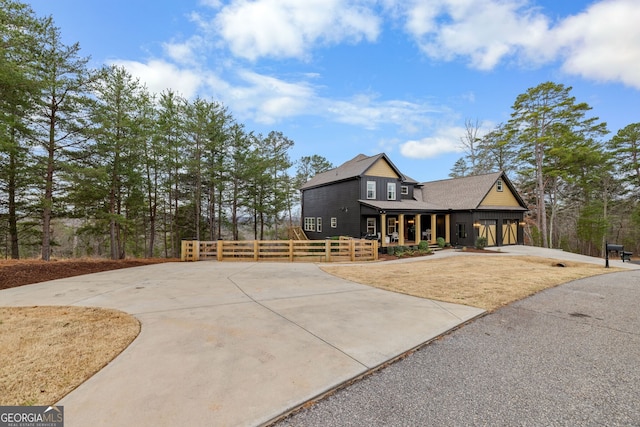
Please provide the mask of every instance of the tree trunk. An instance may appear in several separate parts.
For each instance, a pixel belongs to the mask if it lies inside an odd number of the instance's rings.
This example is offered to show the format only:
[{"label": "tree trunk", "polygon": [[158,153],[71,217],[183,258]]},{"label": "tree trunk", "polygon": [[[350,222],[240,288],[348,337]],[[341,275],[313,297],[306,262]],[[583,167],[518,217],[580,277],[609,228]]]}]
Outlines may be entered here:
[{"label": "tree trunk", "polygon": [[538,224],[542,237],[542,247],[548,248],[548,235],[545,198],[545,182],[543,174],[544,147],[540,144],[536,144],[535,151],[536,159],[537,181],[537,196]]},{"label": "tree trunk", "polygon": [[[53,200],[54,159],[55,145],[55,129],[56,117],[54,112],[51,117],[49,123],[49,138],[47,148],[47,162],[45,180],[45,191],[43,203],[42,240],[41,257],[43,261],[50,261],[51,251],[50,243],[51,237],[51,220]],[[52,102],[52,111],[55,111],[55,102]]]},{"label": "tree trunk", "polygon": [[11,149],[9,156],[9,168],[8,191],[8,224],[9,228],[11,259],[19,259],[19,244],[17,224],[17,214],[16,199],[17,181],[16,177],[17,169],[17,162],[15,149]]}]

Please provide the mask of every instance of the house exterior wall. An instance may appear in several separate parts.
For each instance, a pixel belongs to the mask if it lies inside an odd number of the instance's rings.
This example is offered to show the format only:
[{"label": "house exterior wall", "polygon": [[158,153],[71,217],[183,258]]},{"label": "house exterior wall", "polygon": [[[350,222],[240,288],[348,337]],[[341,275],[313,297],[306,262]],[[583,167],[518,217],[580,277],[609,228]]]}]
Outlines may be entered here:
[{"label": "house exterior wall", "polygon": [[392,178],[399,179],[399,176],[387,162],[381,159],[375,163],[366,171],[365,176],[370,176]]},{"label": "house exterior wall", "polygon": [[[342,235],[360,237],[360,205],[358,201],[361,195],[361,187],[359,178],[347,181],[340,182],[325,186],[305,190],[302,194],[302,221],[303,229],[309,239],[322,239],[326,237]],[[305,218],[314,218],[315,231],[308,230],[305,226]],[[317,231],[317,218],[321,218],[322,225],[321,231]],[[336,228],[331,228],[331,218],[336,218]]]},{"label": "house exterior wall", "polygon": [[[523,219],[523,212],[492,210],[490,211],[460,212],[455,212],[452,216],[451,225],[451,244],[458,246],[474,246],[479,233],[479,228],[473,226],[476,224],[486,224],[495,222],[495,246],[503,246],[505,243],[505,225],[516,222],[516,242],[510,242],[506,239],[507,244],[523,244],[524,240],[523,228],[518,225]],[[466,238],[458,236],[458,223],[464,223],[467,234]]]},{"label": "house exterior wall", "polygon": [[[428,210],[429,201],[419,197],[417,201],[403,203],[413,198],[414,191],[421,191],[423,184],[405,184],[408,188],[408,194],[402,195],[403,177],[385,157],[379,157],[377,161],[354,178],[353,163],[346,164],[345,169],[335,172],[336,179],[348,175],[342,180],[333,181],[331,176],[323,176],[316,180],[318,186],[302,190],[302,222],[304,231],[310,239],[321,239],[333,236],[362,237],[366,232],[390,233],[389,220],[395,218],[400,222],[399,241],[420,241],[422,231],[430,230],[432,243],[436,237],[444,237],[449,243],[459,246],[473,246],[480,232],[491,232],[491,243],[500,246],[504,244],[523,244],[523,229],[518,224],[523,220],[524,206],[506,177],[502,178],[500,189],[495,182],[488,191],[478,207],[462,209],[459,203],[457,209],[447,209],[446,204],[457,204],[450,201],[431,202],[438,209]],[[455,191],[449,193],[463,197],[468,190],[476,198],[487,190],[488,184],[485,180],[480,187],[467,188],[451,186]],[[373,198],[368,197],[368,185],[371,181],[375,185],[375,194]],[[388,196],[388,184],[392,184],[395,191],[391,200]],[[366,206],[370,204],[376,206],[385,206],[385,209]],[[411,230],[415,221],[415,233]]]},{"label": "house exterior wall", "polygon": [[[394,183],[396,191],[395,190],[396,196],[394,200],[401,200],[401,183],[399,179],[390,177],[386,177],[370,176],[367,175],[362,177],[361,184],[361,194],[360,198],[364,200],[373,200],[382,201],[389,200],[387,197],[387,183]],[[372,181],[376,183],[376,195],[375,199],[367,199],[367,182]]]},{"label": "house exterior wall", "polygon": [[[476,232],[473,226],[474,222],[474,215],[470,212],[457,212],[452,214],[450,224],[451,229],[450,231],[451,241],[450,243],[455,246],[473,246],[475,243]],[[459,235],[459,224],[463,224],[465,235]]]},{"label": "house exterior wall", "polygon": [[520,206],[516,198],[510,190],[507,185],[503,183],[503,190],[499,192],[494,184],[492,189],[480,204],[480,206],[499,206],[518,207]]},{"label": "house exterior wall", "polygon": [[[413,184],[405,183],[401,183],[400,186],[400,198],[403,200],[412,200],[414,196],[415,185]],[[408,190],[407,194],[402,194],[402,187],[405,186]]]}]

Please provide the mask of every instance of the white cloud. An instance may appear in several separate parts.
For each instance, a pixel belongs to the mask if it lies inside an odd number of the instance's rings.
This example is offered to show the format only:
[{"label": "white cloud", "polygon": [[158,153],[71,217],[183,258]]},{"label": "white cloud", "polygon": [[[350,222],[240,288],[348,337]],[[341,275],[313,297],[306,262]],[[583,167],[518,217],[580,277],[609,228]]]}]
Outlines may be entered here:
[{"label": "white cloud", "polygon": [[233,0],[230,4],[222,8],[215,18],[213,25],[228,47],[235,56],[253,60],[263,57],[286,58],[290,57],[305,58],[308,54],[309,49],[317,44],[335,44],[343,42],[358,42],[364,39],[374,42],[380,31],[380,18],[369,8],[357,1],[347,2],[339,0],[257,0],[253,1],[243,0]]},{"label": "white cloud", "polygon": [[405,157],[418,159],[433,158],[443,154],[452,153],[460,153],[465,150],[461,144],[460,137],[464,135],[465,129],[461,127],[444,127],[436,130],[432,136],[426,137],[419,140],[410,140],[400,145],[400,153]]},{"label": "white cloud", "polygon": [[192,50],[187,44],[181,43],[164,43],[163,46],[168,56],[173,59],[179,62],[188,62],[192,61],[193,55]]},{"label": "white cloud", "polygon": [[277,78],[260,74],[246,70],[242,70],[237,74],[243,84],[232,87],[228,86],[223,98],[233,110],[245,115],[251,115],[253,119],[260,123],[269,124],[276,122],[284,118],[308,113],[313,101],[316,96],[314,88],[305,82],[286,82]]},{"label": "white cloud", "polygon": [[378,100],[376,96],[368,94],[360,94],[349,100],[336,101],[327,99],[323,100],[326,111],[330,114],[332,119],[342,123],[358,126],[371,130],[376,129],[383,125],[393,124],[397,126],[407,133],[414,133],[427,121],[427,117],[433,113],[441,113],[442,109],[423,103],[418,103],[399,100]]},{"label": "white cloud", "polygon": [[433,59],[449,61],[459,58],[466,58],[470,66],[482,70],[491,70],[506,59],[530,66],[559,61],[564,72],[599,81],[617,81],[640,89],[640,24],[640,8],[637,0],[603,0],[595,3],[579,14],[558,20],[553,26],[551,19],[533,6],[530,0],[439,0],[402,2],[398,1],[394,6],[402,10],[405,29],[416,41],[423,52]]},{"label": "white cloud", "polygon": [[640,88],[640,6],[637,0],[607,0],[594,4],[582,13],[565,19],[554,31],[554,37],[563,52],[564,59],[563,68],[565,72],[600,81],[620,81],[630,86]]},{"label": "white cloud", "polygon": [[119,60],[112,61],[111,64],[121,66],[128,70],[133,76],[139,78],[141,82],[146,84],[149,90],[153,93],[159,93],[167,89],[171,89],[178,93],[186,98],[191,98],[195,96],[204,80],[203,75],[196,70],[188,69],[182,69],[166,61],[154,59],[144,63],[135,61]]},{"label": "white cloud", "polygon": [[216,9],[221,7],[223,5],[222,4],[221,0],[199,0],[199,4],[210,7],[210,8],[214,8]]},{"label": "white cloud", "polygon": [[469,58],[471,67],[485,70],[494,68],[505,56],[520,52],[525,52],[543,43],[548,29],[548,19],[533,9],[523,7],[527,4],[517,0],[498,1],[494,0],[433,0],[428,2],[416,1],[406,4],[406,29],[416,40],[423,51],[432,58],[450,60],[460,56]]}]

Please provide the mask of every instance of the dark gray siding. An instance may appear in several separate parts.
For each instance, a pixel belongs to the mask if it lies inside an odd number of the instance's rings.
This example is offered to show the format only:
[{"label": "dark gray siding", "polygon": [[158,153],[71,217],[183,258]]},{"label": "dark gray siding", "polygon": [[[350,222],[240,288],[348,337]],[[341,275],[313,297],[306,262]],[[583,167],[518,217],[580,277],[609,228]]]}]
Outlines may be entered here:
[{"label": "dark gray siding", "polygon": [[[473,212],[454,212],[451,217],[450,228],[451,244],[461,246],[474,246],[479,231],[473,227],[473,223],[477,221],[492,220],[496,221],[496,246],[502,246],[503,242],[503,233],[502,226],[506,220],[510,220],[520,222],[523,220],[523,212],[503,211],[477,211]],[[467,233],[467,238],[457,237],[458,223],[464,223]],[[522,227],[517,226],[517,244],[523,244],[524,240]]]},{"label": "dark gray siding", "polygon": [[391,178],[381,177],[377,177],[363,176],[361,180],[361,199],[367,200],[367,181],[376,181],[376,196],[375,200],[383,201],[387,200],[387,183],[394,182],[396,186],[396,201],[401,199],[400,191],[401,192],[400,184],[400,180]]},{"label": "dark gray siding", "polygon": [[[450,228],[451,244],[455,246],[473,246],[475,243],[476,232],[473,226],[474,220],[474,215],[470,212],[456,212],[451,215],[450,222]],[[458,224],[464,224],[464,231],[466,232],[466,236],[458,234],[459,228]]]},{"label": "dark gray siding", "polygon": [[[342,235],[347,236],[360,237],[360,220],[359,201],[361,189],[359,180],[355,179],[303,191],[302,196],[302,225],[304,230],[304,217],[322,218],[322,232],[317,232],[304,231],[308,238],[313,240]],[[337,228],[331,228],[331,217],[337,218]]]},{"label": "dark gray siding", "polygon": [[[414,186],[409,184],[401,184],[399,188],[400,188],[400,198],[404,200],[409,200],[413,199]],[[402,189],[402,185],[403,186],[407,187],[408,191],[408,194],[405,195],[401,194]]]}]

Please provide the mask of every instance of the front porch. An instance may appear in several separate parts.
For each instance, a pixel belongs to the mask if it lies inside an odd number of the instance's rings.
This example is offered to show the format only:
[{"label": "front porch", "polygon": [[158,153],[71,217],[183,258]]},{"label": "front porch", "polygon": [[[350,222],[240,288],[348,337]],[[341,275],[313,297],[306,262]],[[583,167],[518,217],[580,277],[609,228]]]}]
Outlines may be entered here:
[{"label": "front porch", "polygon": [[417,245],[422,241],[426,241],[431,245],[436,245],[438,237],[442,237],[446,242],[450,242],[450,214],[408,214],[402,213],[394,214],[381,211],[378,218],[372,217],[367,218],[367,234],[379,234],[381,247],[394,246],[404,246]]}]

